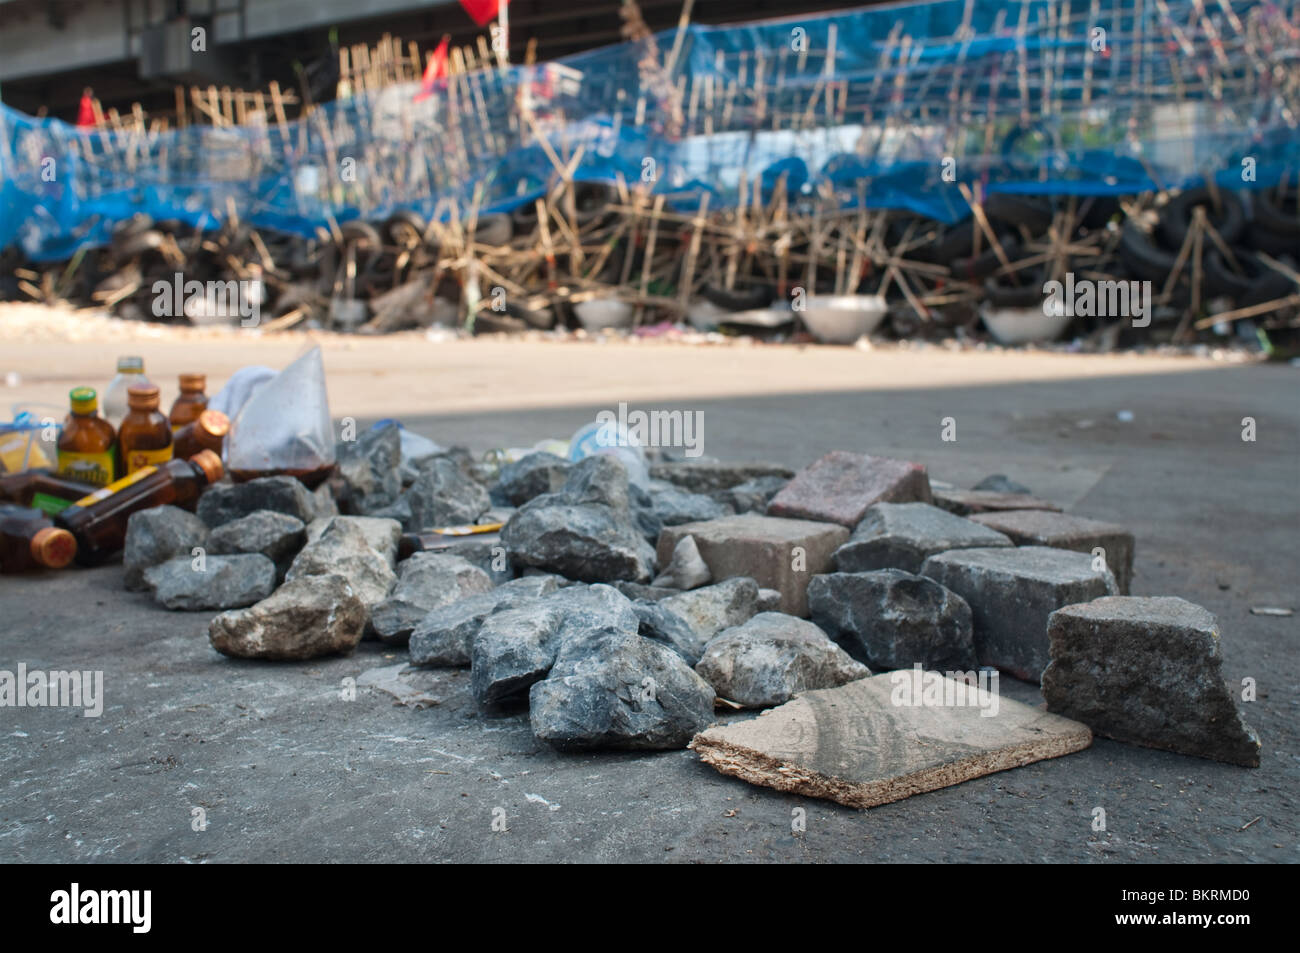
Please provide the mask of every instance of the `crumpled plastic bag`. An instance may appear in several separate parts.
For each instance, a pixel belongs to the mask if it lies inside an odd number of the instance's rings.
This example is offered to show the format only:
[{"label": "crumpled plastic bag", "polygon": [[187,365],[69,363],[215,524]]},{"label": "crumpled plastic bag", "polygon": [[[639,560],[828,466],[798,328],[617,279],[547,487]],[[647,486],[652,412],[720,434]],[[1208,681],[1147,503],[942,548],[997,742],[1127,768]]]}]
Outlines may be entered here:
[{"label": "crumpled plastic bag", "polygon": [[274,369],[260,365],[250,365],[238,369],[229,379],[223,388],[209,400],[206,408],[224,413],[230,420],[235,420],[243,406],[257,389],[278,375]]},{"label": "crumpled plastic bag", "polygon": [[237,474],[248,471],[286,473],[302,476],[334,466],[335,460],[335,443],[320,349],[314,346],[270,380],[257,387],[244,403],[233,423],[226,444],[226,463],[228,471]]}]

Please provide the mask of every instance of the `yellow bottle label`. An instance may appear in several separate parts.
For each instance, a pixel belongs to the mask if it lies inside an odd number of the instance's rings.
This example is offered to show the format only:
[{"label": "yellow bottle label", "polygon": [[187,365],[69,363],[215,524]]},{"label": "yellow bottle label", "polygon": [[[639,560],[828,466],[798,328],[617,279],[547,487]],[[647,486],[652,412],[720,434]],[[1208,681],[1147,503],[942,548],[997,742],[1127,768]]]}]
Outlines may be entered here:
[{"label": "yellow bottle label", "polygon": [[155,450],[123,449],[123,464],[125,475],[130,475],[143,467],[156,466],[167,462],[172,459],[173,448],[170,443],[167,447]]},{"label": "yellow bottle label", "polygon": [[140,481],[157,471],[157,466],[146,466],[119,480],[115,481],[93,493],[79,499],[72,505],[79,507],[86,507],[107,498],[115,493]]},{"label": "yellow bottle label", "polygon": [[113,482],[114,471],[114,456],[112,450],[93,453],[83,453],[60,450],[58,452],[58,469],[59,475],[76,481],[98,486],[105,486]]}]

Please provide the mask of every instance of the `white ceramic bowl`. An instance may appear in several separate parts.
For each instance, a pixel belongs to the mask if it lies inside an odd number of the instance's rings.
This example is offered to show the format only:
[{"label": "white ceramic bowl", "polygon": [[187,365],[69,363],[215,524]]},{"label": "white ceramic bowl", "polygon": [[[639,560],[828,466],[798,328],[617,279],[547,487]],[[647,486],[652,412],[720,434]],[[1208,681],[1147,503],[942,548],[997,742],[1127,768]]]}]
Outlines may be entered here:
[{"label": "white ceramic bowl", "polygon": [[829,295],[825,296],[809,296],[806,300],[806,305],[800,316],[810,333],[824,344],[851,344],[876,329],[888,312],[888,305],[884,297],[879,295]]},{"label": "white ceramic bowl", "polygon": [[609,328],[626,328],[631,326],[634,310],[630,304],[614,298],[597,298],[574,304],[573,310],[584,329],[590,333]]},{"label": "white ceramic bowl", "polygon": [[1033,343],[1051,342],[1059,338],[1071,320],[1059,303],[1045,311],[1043,306],[1024,308],[996,308],[986,302],[980,306],[979,314],[984,324],[997,342],[1005,346]]}]

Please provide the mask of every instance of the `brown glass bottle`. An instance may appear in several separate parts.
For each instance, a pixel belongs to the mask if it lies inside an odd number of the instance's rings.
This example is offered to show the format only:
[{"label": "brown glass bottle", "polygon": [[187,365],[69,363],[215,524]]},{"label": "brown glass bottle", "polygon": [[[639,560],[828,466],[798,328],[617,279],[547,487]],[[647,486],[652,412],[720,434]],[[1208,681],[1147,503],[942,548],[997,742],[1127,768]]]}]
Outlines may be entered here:
[{"label": "brown glass bottle", "polygon": [[195,421],[207,407],[208,398],[205,393],[206,381],[205,374],[179,374],[180,394],[172,405],[169,416],[170,425],[175,430]]},{"label": "brown glass bottle", "polygon": [[115,473],[114,454],[116,434],[114,428],[98,414],[98,398],[94,388],[80,387],[70,391],[70,412],[64,423],[57,445],[58,471],[61,477],[98,486],[105,486],[113,481]]},{"label": "brown glass bottle", "polygon": [[230,424],[228,417],[219,411],[205,409],[193,422],[185,425],[175,432],[173,442],[173,457],[180,459],[187,459],[203,449],[211,450],[220,457],[225,437],[229,430]]},{"label": "brown glass bottle", "polygon": [[153,384],[134,384],[128,390],[129,411],[123,420],[118,434],[119,456],[121,467],[120,476],[127,476],[144,467],[158,465],[171,459],[173,439],[171,427],[167,419],[159,410],[159,389]]},{"label": "brown glass bottle", "polygon": [[170,460],[158,466],[148,466],[73,504],[55,517],[55,525],[71,532],[77,538],[77,561],[84,565],[94,565],[109,557],[124,545],[128,518],[137,511],[168,504],[192,511],[204,487],[222,479],[223,469],[220,458],[206,449],[187,460]]},{"label": "brown glass bottle", "polygon": [[11,573],[37,570],[45,568],[58,569],[67,566],[73,559],[77,550],[75,538],[66,530],[55,527],[46,515],[37,510],[0,503],[0,572]]},{"label": "brown glass bottle", "polygon": [[0,475],[0,501],[6,501],[37,509],[51,516],[95,490],[95,486],[59,477],[55,472],[45,468],[41,468],[10,474]]}]

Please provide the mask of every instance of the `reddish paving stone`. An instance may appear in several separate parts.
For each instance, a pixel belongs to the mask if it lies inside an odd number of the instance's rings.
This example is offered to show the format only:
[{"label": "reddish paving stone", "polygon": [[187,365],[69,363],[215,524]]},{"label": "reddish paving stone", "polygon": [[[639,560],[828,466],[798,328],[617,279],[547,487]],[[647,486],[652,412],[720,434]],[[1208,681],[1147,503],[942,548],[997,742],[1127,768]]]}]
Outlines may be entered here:
[{"label": "reddish paving stone", "polygon": [[882,502],[931,502],[931,496],[928,475],[924,466],[906,461],[833,450],[800,472],[770,501],[767,510],[769,516],[837,523],[851,529],[859,523],[871,505]]}]

